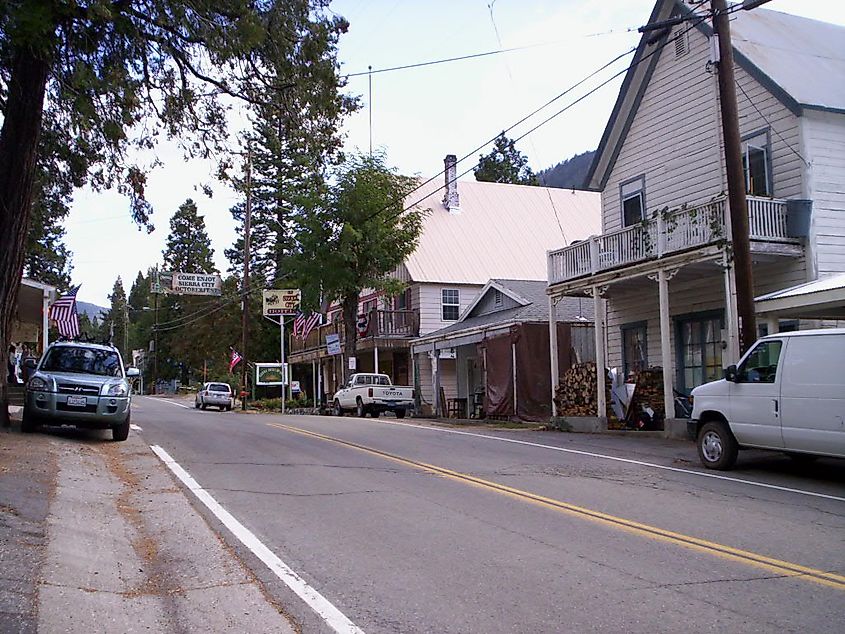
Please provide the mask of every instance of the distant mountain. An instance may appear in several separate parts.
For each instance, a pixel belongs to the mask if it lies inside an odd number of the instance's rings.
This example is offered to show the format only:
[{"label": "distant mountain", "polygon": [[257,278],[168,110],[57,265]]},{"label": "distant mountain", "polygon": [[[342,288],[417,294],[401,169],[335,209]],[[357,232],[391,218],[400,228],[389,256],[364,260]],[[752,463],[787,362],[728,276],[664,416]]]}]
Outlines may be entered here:
[{"label": "distant mountain", "polygon": [[109,308],[96,305],[95,304],[81,301],[77,301],[76,304],[78,313],[87,315],[92,321],[96,316],[98,320],[101,319],[101,315],[109,310]]},{"label": "distant mountain", "polygon": [[596,151],[588,151],[577,155],[554,166],[541,171],[537,175],[542,186],[570,189],[586,189],[585,179]]}]

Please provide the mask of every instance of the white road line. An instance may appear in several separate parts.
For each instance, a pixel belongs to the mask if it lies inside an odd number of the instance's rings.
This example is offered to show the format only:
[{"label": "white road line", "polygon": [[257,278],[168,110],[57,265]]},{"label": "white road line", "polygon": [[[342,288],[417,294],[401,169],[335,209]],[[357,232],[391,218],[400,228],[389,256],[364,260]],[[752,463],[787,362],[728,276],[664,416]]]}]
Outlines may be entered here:
[{"label": "white road line", "polygon": [[143,431],[143,429],[137,425],[133,424],[130,424],[130,429],[136,431]]},{"label": "white road line", "polygon": [[233,534],[241,542],[267,566],[272,572],[304,601],[337,633],[363,634],[363,630],[353,623],[331,603],[305,581],[266,546],[258,538],[227,511],[205,490],[160,446],[155,445],[150,447],[164,463]]},{"label": "white road line", "polygon": [[809,496],[845,502],[845,497],[837,496],[754,481],[717,474],[674,467],[598,453],[566,448],[543,444],[457,430],[432,427],[384,420],[377,424],[386,424],[410,427],[438,432],[469,436],[509,443],[537,447],[567,453],[609,460],[636,465],[697,476],[749,485]]},{"label": "white road line", "polygon": [[[156,402],[163,402],[167,403],[187,409],[193,409],[189,406],[187,406],[177,402],[167,399],[155,399]],[[147,398],[153,398],[151,397],[144,397]]]}]

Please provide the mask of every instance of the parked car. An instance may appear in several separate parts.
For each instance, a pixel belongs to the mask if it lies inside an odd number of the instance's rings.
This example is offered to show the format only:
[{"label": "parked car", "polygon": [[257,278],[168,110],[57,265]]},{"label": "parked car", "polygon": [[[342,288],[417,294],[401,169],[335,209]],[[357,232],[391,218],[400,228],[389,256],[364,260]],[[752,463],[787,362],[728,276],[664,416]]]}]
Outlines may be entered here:
[{"label": "parked car", "polygon": [[690,424],[697,440],[698,453],[703,466],[714,469],[730,469],[735,462],[739,449],[750,447],[783,451],[797,460],[809,460],[819,456],[845,457],[845,329],[823,329],[774,334],[760,339],[737,364],[726,369],[724,379],[697,387],[693,391],[693,410]]},{"label": "parked car", "polygon": [[340,416],[347,411],[355,411],[357,416],[362,417],[369,413],[372,417],[378,417],[382,412],[391,411],[399,418],[403,418],[414,406],[414,388],[407,386],[393,386],[389,376],[384,374],[358,373],[352,375],[347,385],[336,392],[333,399],[333,414]]},{"label": "parked car", "polygon": [[232,409],[234,401],[231,386],[225,383],[215,382],[208,382],[203,384],[202,390],[198,391],[195,397],[195,408],[204,410],[209,406],[219,407],[221,411],[225,410],[228,411]]},{"label": "parked car", "polygon": [[111,429],[114,441],[127,440],[130,425],[131,387],[128,379],[139,375],[139,371],[134,367],[125,368],[119,351],[111,345],[65,341],[59,341],[49,346],[38,364],[34,359],[26,361],[32,373],[27,385],[21,428],[24,433],[32,432],[38,424],[59,425],[71,425],[82,428]]}]

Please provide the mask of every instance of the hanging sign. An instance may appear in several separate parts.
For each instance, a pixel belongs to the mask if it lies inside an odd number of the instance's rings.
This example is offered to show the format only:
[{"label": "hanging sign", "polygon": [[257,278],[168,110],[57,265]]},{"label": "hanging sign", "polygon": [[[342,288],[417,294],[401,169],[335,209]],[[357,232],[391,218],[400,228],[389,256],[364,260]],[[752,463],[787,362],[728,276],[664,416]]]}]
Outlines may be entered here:
[{"label": "hanging sign", "polygon": [[337,355],[341,354],[340,338],[338,334],[327,334],[325,340],[326,338],[327,353],[330,355]]},{"label": "hanging sign", "polygon": [[359,314],[356,325],[358,334],[361,336],[365,336],[369,328],[369,314]]},{"label": "hanging sign", "polygon": [[152,285],[152,293],[159,293],[185,295],[194,295],[217,296],[222,295],[222,280],[220,274],[195,273],[159,271]]},{"label": "hanging sign", "polygon": [[264,316],[277,316],[294,315],[299,311],[301,303],[301,289],[284,289],[282,290],[263,290],[263,312]]}]

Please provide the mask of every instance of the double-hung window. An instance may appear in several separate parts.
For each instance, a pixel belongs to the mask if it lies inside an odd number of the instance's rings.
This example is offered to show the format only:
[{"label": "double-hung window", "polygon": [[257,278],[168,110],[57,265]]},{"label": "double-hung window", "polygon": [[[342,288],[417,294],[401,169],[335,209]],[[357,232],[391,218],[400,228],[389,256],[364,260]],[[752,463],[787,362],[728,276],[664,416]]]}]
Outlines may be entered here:
[{"label": "double-hung window", "polygon": [[627,324],[622,326],[623,354],[623,363],[624,377],[627,378],[630,374],[642,371],[646,369],[648,365],[647,354],[647,322],[636,322],[638,323]]},{"label": "double-hung window", "polygon": [[768,131],[753,134],[743,139],[742,156],[744,174],[747,194],[758,196],[772,196],[771,176],[769,168],[769,152],[770,145]]},{"label": "double-hung window", "polygon": [[643,175],[622,183],[620,186],[620,193],[622,208],[623,222],[623,226],[628,227],[636,224],[642,221],[645,216],[645,179]]},{"label": "double-hung window", "polygon": [[442,321],[457,321],[460,313],[459,290],[457,289],[442,289]]}]

